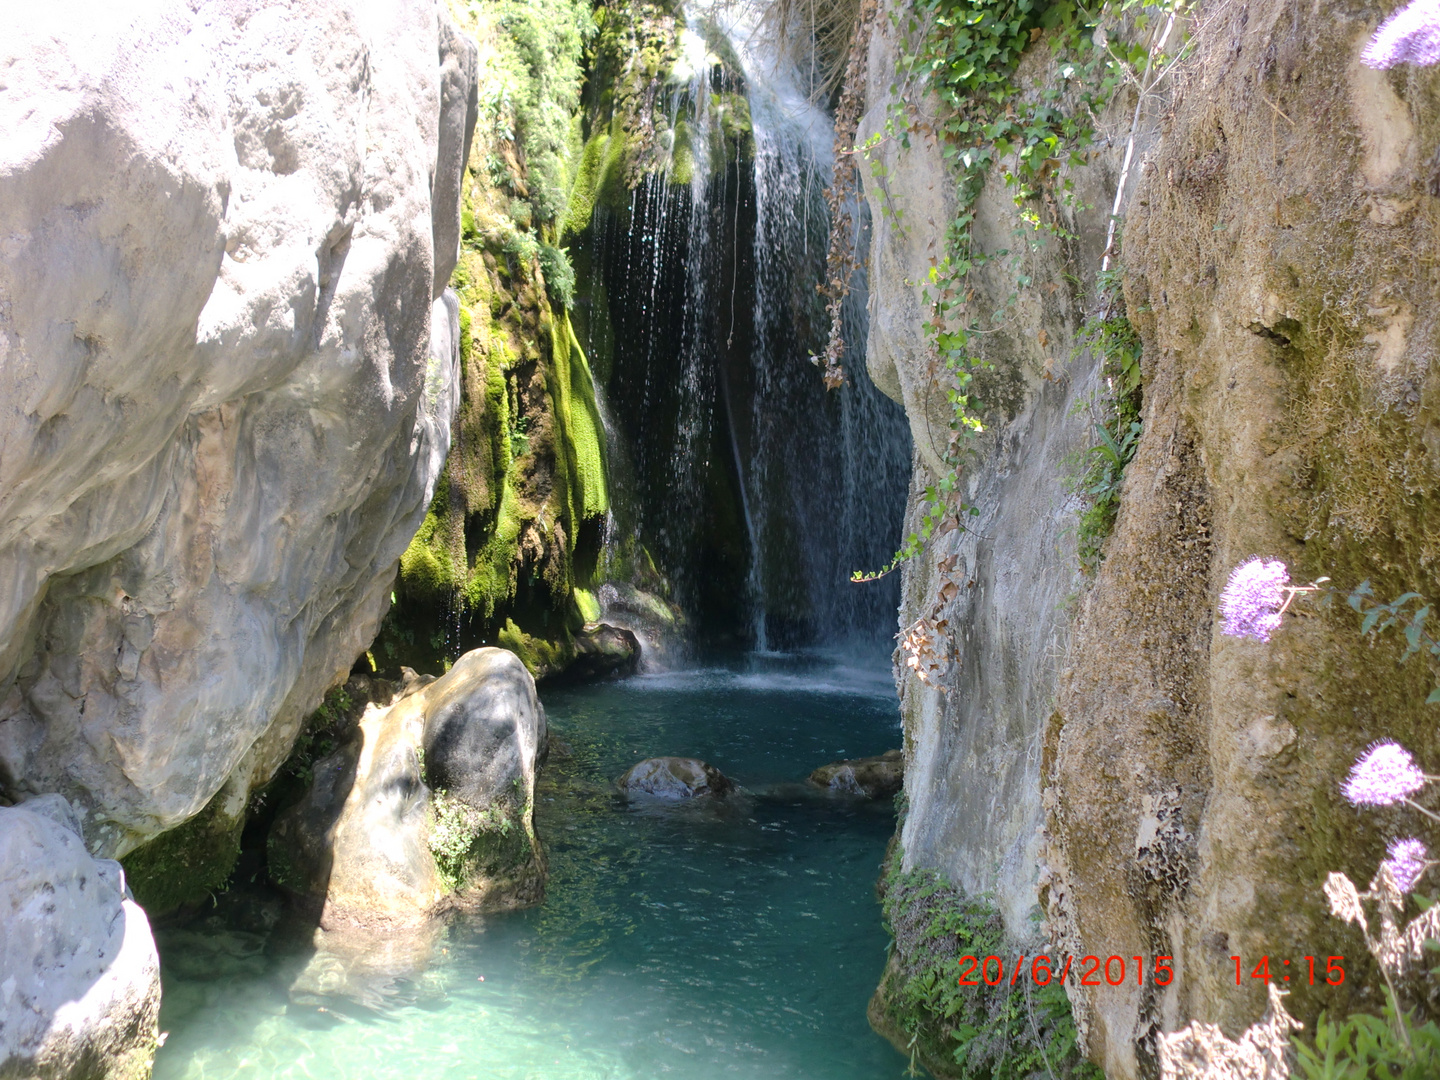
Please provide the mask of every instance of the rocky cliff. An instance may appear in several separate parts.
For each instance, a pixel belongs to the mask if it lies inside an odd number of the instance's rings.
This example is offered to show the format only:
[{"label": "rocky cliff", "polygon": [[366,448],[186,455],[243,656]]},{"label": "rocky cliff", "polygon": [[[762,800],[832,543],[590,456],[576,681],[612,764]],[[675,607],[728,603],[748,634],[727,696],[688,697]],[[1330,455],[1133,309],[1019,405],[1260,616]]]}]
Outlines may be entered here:
[{"label": "rocky cliff", "polygon": [[0,571],[0,782],[8,799],[60,791],[79,808],[91,850],[117,856],[192,816],[225,789],[223,815],[233,816],[286,755],[302,718],[369,643],[388,604],[396,563],[421,518],[446,455],[456,394],[458,319],[448,282],[459,240],[459,178],[475,117],[476,51],[432,0],[369,4],[306,3],[32,7],[14,13],[6,35],[0,126],[6,133],[0,175]]},{"label": "rocky cliff", "polygon": [[[1368,740],[1394,735],[1430,761],[1438,748],[1425,712],[1426,673],[1397,667],[1400,647],[1364,648],[1348,606],[1300,606],[1269,646],[1221,636],[1214,605],[1230,569],[1255,552],[1286,560],[1297,582],[1328,575],[1343,592],[1369,578],[1379,595],[1436,594],[1430,365],[1436,345],[1436,281],[1426,254],[1436,238],[1435,73],[1406,65],[1384,74],[1360,65],[1359,53],[1385,11],[1371,3],[1297,7],[1277,0],[1200,4],[1189,24],[1194,49],[1141,111],[1119,253],[1126,307],[1142,342],[1138,447],[1125,470],[1117,521],[1095,572],[1082,572],[1084,498],[1073,493],[1094,435],[1089,407],[1108,390],[1103,357],[1085,328],[1110,310],[1094,284],[1136,98],[1122,93],[1100,117],[1087,165],[1068,167],[1080,198],[1056,213],[1070,237],[1025,254],[1023,286],[1007,320],[980,348],[994,368],[976,375],[988,430],[962,472],[962,494],[981,514],[931,541],[907,569],[902,628],[929,614],[944,619],[959,656],[931,684],[897,666],[906,729],[908,813],[899,837],[905,866],[935,869],[967,895],[992,894],[1012,940],[1049,941],[1074,955],[1174,956],[1172,985],[1069,987],[1085,1049],[1113,1078],[1155,1075],[1154,1035],[1199,1017],[1235,1034],[1264,1010],[1264,983],[1236,987],[1233,961],[1345,953],[1359,970],[1364,947],[1327,914],[1319,887],[1331,869],[1368,881],[1395,822],[1360,817],[1342,803],[1337,781]],[[917,448],[912,509],[939,475],[951,411],[921,323],[921,286],[941,232],[957,213],[953,181],[933,144],[880,142],[883,167],[866,185],[874,217],[869,362],[875,382],[907,407]],[[895,28],[883,17],[871,45],[865,134],[881,131],[896,98]],[[1020,233],[1016,204],[997,174],[975,202],[976,236],[992,251]],[[1349,992],[1298,986],[1290,1010],[1310,1024],[1322,1007],[1345,1007]],[[1027,51],[1015,79],[1032,94],[1046,86],[1044,49]],[[1004,299],[1005,269],[992,265],[976,278],[982,303]]]}]

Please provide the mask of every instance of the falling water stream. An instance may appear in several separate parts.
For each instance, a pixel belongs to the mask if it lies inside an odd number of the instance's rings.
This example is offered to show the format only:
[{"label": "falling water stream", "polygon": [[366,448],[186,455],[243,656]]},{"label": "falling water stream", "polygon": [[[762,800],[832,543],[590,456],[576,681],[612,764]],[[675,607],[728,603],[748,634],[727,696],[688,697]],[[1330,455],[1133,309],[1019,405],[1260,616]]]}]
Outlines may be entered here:
[{"label": "falling water stream", "polygon": [[[680,66],[690,78],[672,80],[667,117],[657,139],[671,154],[637,186],[622,211],[597,206],[591,234],[578,240],[582,331],[589,354],[612,356],[605,397],[611,441],[634,465],[616,498],[677,588],[677,598],[719,637],[766,652],[857,638],[873,643],[892,634],[899,582],[887,580],[860,588],[849,582],[851,571],[882,565],[898,545],[911,456],[903,410],[871,385],[863,363],[865,278],[860,272],[847,311],[849,385],[827,393],[808,357],[823,350],[829,326],[817,285],[824,278],[829,222],[824,192],[831,178],[833,127],[791,61],[777,59],[772,42],[757,32],[759,5],[733,2],[707,14],[691,9]],[[742,91],[750,143],[742,152],[719,136],[735,118],[731,97]],[[724,68],[705,43],[717,34],[727,40],[740,72]],[[862,256],[869,235],[861,211],[857,239]],[[608,323],[592,317],[600,306],[608,311]]]}]

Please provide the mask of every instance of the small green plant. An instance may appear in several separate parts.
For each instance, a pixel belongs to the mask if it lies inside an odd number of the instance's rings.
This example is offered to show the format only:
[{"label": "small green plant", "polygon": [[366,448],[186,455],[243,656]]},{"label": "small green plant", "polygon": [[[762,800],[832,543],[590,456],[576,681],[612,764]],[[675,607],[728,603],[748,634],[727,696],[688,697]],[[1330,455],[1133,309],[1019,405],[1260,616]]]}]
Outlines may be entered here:
[{"label": "small green plant", "polygon": [[1298,1064],[1291,1076],[1305,1080],[1431,1080],[1440,1074],[1440,1027],[1431,1021],[1416,1025],[1413,1013],[1406,1013],[1397,1018],[1392,1007],[1387,1004],[1381,1017],[1357,1012],[1338,1022],[1322,1015],[1316,1026],[1313,1048],[1298,1038],[1293,1039]]},{"label": "small green plant", "polygon": [[1078,550],[1083,570],[1093,572],[1102,558],[1104,543],[1112,531],[1118,512],[1124,469],[1134,457],[1142,431],[1141,410],[1141,341],[1128,318],[1118,284],[1118,271],[1112,270],[1100,274],[1100,308],[1084,322],[1077,339],[1076,352],[1089,351],[1099,359],[1103,388],[1097,397],[1077,405],[1077,411],[1089,409],[1096,442],[1081,455],[1071,489],[1082,501],[1078,530]]},{"label": "small green plant", "polygon": [[528,416],[518,416],[510,427],[509,432],[509,440],[512,457],[519,458],[529,453],[530,445],[529,432],[531,421]]},{"label": "small green plant", "polygon": [[963,1080],[1023,1080],[1045,1075],[1062,1080],[1101,1080],[1100,1070],[1080,1057],[1070,1003],[1063,985],[1054,977],[1040,987],[1028,976],[1012,984],[960,986],[961,958],[996,956],[1012,959],[1022,950],[1008,940],[998,912],[985,898],[967,896],[931,869],[902,870],[897,850],[883,883],[885,922],[892,935],[899,979],[888,977],[890,1013],[909,1040],[912,1058],[940,1067]]},{"label": "small green plant", "polygon": [[573,305],[576,277],[567,249],[541,242],[537,255],[550,297],[558,304],[568,309]]},{"label": "small green plant", "polygon": [[477,867],[477,845],[481,838],[491,833],[503,839],[509,835],[514,824],[502,805],[497,804],[481,809],[443,791],[436,791],[433,795],[429,812],[431,817],[428,844],[441,879],[449,891],[459,891],[467,885]]}]

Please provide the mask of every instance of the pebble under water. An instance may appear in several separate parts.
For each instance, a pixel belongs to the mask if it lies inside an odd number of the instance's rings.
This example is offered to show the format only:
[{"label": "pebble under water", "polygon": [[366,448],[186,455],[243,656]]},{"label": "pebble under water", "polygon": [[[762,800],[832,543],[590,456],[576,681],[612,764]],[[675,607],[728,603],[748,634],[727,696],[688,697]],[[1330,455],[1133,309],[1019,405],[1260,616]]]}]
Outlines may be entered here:
[{"label": "pebble under water", "polygon": [[[167,1040],[157,1057],[156,1080],[227,1078],[461,1078],[520,1080],[743,1077],[854,1080],[901,1076],[907,1062],[868,1027],[864,1009],[884,966],[886,941],[873,888],[894,822],[891,808],[818,796],[799,784],[813,767],[840,758],[876,754],[901,743],[898,713],[888,671],[873,665],[748,660],[744,665],[636,678],[615,684],[541,692],[556,741],[537,792],[537,823],[551,867],[546,900],[531,910],[452,920],[432,932],[357,940],[297,925],[274,898],[236,890],[189,924],[160,932]],[[637,760],[663,753],[703,757],[747,789],[723,804],[668,806],[628,805],[615,794],[614,779]]]}]

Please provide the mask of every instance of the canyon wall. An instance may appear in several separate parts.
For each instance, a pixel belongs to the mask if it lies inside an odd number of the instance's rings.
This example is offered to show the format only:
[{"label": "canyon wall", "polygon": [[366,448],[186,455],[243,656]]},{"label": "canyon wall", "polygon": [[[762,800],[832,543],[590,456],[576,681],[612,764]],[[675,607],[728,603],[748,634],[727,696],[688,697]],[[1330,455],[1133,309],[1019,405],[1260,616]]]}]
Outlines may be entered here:
[{"label": "canyon wall", "polygon": [[0,131],[0,582],[0,793],[7,802],[56,791],[76,805],[92,852],[117,857],[212,805],[215,817],[238,823],[248,794],[284,760],[303,718],[368,645],[388,605],[397,561],[420,521],[445,459],[457,393],[458,304],[445,287],[458,256],[460,178],[476,116],[476,50],[434,1],[281,4],[240,1],[127,7],[88,3],[13,12],[3,46]]},{"label": "canyon wall", "polygon": [[[1143,343],[1143,434],[1124,478],[1117,524],[1093,575],[1079,569],[1074,454],[1095,442],[1084,402],[1100,386],[1096,358],[1071,351],[1082,316],[1098,306],[1093,283],[1135,97],[1103,114],[1089,164],[1070,170],[1088,210],[1062,219],[1077,239],[1026,256],[1029,278],[1009,322],[982,347],[995,366],[978,389],[990,428],[964,475],[964,495],[982,514],[936,540],[907,568],[902,628],[929,611],[948,577],[958,588],[940,607],[960,654],[934,689],[897,664],[906,731],[908,813],[900,836],[906,865],[935,868],[969,893],[991,893],[1016,940],[1050,940],[1074,955],[1174,956],[1172,985],[1069,987],[1086,1050],[1114,1078],[1155,1075],[1154,1034],[1202,1018],[1235,1035],[1264,1010],[1264,982],[1236,986],[1234,964],[1344,954],[1351,977],[1334,991],[1293,982],[1289,1009],[1310,1025],[1322,1008],[1368,1007],[1363,944],[1327,915],[1320,885],[1332,869],[1368,882],[1389,838],[1419,824],[1402,813],[1359,813],[1343,802],[1337,785],[1355,754],[1374,738],[1397,737],[1428,763],[1440,759],[1423,666],[1398,666],[1404,642],[1366,643],[1343,596],[1367,579],[1383,599],[1411,589],[1436,596],[1434,358],[1437,342],[1437,75],[1428,68],[1367,69],[1358,55],[1390,4],[1210,0],[1190,20],[1194,50],[1142,112],[1119,252],[1128,310]],[[886,176],[866,181],[875,221],[869,363],[877,384],[906,405],[917,447],[912,502],[937,475],[950,412],[917,325],[925,313],[917,287],[956,208],[938,152],[919,142],[908,151],[881,143]],[[1297,583],[1328,575],[1341,595],[1333,603],[1297,602],[1270,644],[1221,636],[1215,602],[1230,570],[1253,553],[1286,560]],[[893,31],[883,17],[872,45],[866,133],[880,130],[894,96]],[[1008,190],[993,175],[978,205],[978,235],[997,248],[1018,224]],[[886,200],[904,210],[902,231],[880,212]],[[1017,81],[1044,61],[1028,51]],[[1005,283],[990,275],[984,285],[999,300]]]}]

